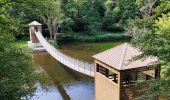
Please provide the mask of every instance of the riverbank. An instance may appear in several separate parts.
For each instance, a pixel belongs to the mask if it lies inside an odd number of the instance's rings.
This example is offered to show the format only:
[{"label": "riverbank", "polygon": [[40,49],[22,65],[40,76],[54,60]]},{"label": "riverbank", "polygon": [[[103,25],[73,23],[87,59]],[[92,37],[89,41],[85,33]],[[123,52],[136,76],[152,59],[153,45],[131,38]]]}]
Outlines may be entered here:
[{"label": "riverbank", "polygon": [[[94,100],[94,81],[92,78],[82,74],[74,71],[68,68],[57,61],[47,53],[33,53],[31,57],[33,62],[33,69],[35,69],[35,72],[38,72],[38,77],[40,77],[40,78],[35,85],[36,89],[35,88],[34,96],[29,100],[33,100],[50,99],[56,99],[56,98],[60,100],[63,99],[70,100],[68,99],[76,100],[80,100],[78,99],[85,100]],[[93,61],[92,55],[110,48],[112,48],[122,43],[123,42],[117,41],[119,42],[90,42],[86,43],[78,42],[73,42],[67,43],[69,42],[63,42],[59,49],[64,53],[72,57],[92,63]],[[27,40],[18,40],[15,45],[24,48],[27,46]]]},{"label": "riverbank", "polygon": [[[35,72],[41,72],[42,78],[36,85],[36,90],[34,94],[36,95],[31,98],[32,99],[36,100],[47,99],[54,99],[56,98],[60,100],[62,99],[67,100],[71,99],[74,100],[94,100],[94,82],[93,78],[87,76],[72,70],[63,65],[57,61],[47,53],[34,53],[32,57],[33,63],[34,61],[33,66],[37,71]],[[83,43],[75,42],[77,43],[70,42],[72,43],[67,43],[63,44],[60,46],[60,50],[64,53],[71,56],[84,61],[93,62],[92,55],[96,54],[102,48],[111,48],[123,42],[112,42],[92,43]],[[47,91],[44,90],[45,87]],[[47,77],[45,76],[47,73]]]},{"label": "riverbank", "polygon": [[[73,44],[86,43],[91,44],[90,48],[88,47],[84,49],[88,50],[90,50],[88,49],[93,48],[93,52],[95,50],[102,51],[106,50],[114,46],[113,42],[119,42],[117,41],[123,42],[121,41],[126,41],[130,40],[130,37],[127,35],[123,33],[114,33],[102,32],[98,32],[98,33],[91,35],[85,35],[82,33],[65,33],[58,37],[57,41],[58,41],[56,48],[57,46],[57,48],[63,46],[61,45],[65,45],[67,43],[75,43]],[[14,43],[15,46],[22,48],[28,49],[28,43],[27,45],[28,38],[24,38],[20,39],[16,39],[16,41]],[[50,43],[53,44],[53,40],[49,40]]]},{"label": "riverbank", "polygon": [[[73,49],[78,50],[77,45],[79,48],[80,49],[84,51],[85,51],[89,52],[87,51],[95,52],[101,52],[103,51],[111,48],[124,42],[125,42],[127,41],[123,41],[119,40],[121,41],[113,41],[115,42],[110,41],[109,43],[109,41],[103,42],[105,41],[101,42],[75,42],[77,41],[69,42],[64,42],[60,43],[59,47],[58,45],[59,49],[66,49],[64,45],[66,45]],[[28,46],[27,41],[25,40],[16,40],[14,43],[14,45],[20,48],[25,49],[29,49]],[[51,44],[54,44],[52,43],[54,42],[50,41]]]},{"label": "riverbank", "polygon": [[15,39],[14,45],[17,47],[21,48],[28,49],[28,47],[27,40],[25,39],[17,39],[16,41]]},{"label": "riverbank", "polygon": [[131,37],[124,33],[117,33],[101,32],[97,32],[99,33],[88,35],[86,35],[82,33],[65,33],[60,36],[58,40],[60,43],[65,42],[71,42],[69,41],[74,42],[72,41],[77,42],[103,42],[112,41],[116,41],[129,40],[130,38]]}]

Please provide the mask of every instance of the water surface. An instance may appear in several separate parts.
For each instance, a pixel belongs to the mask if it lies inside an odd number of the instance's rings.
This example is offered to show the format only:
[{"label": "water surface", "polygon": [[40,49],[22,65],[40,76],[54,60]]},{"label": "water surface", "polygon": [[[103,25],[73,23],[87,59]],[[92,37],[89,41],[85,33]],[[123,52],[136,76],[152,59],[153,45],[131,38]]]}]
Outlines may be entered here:
[{"label": "water surface", "polygon": [[94,89],[93,78],[89,77],[74,71],[61,64],[54,59],[47,53],[35,53],[37,54],[33,54],[32,56],[34,63],[34,68],[36,71],[36,72],[40,73],[41,78],[39,82],[37,82],[36,86],[37,88],[35,94],[35,95],[31,100],[72,100],[93,100],[94,96]]},{"label": "water surface", "polygon": [[[35,96],[32,97],[31,100],[94,100],[94,82],[93,78],[74,71],[63,65],[50,56],[48,53],[34,53],[33,55],[32,53],[33,67],[36,72],[40,74],[40,78],[39,82],[37,82],[35,86],[36,86]],[[123,42],[108,42],[106,43],[72,43],[62,44],[62,46],[60,46],[60,50],[66,54],[79,59],[90,62],[92,63],[93,61],[92,55],[113,47],[122,43]]]}]

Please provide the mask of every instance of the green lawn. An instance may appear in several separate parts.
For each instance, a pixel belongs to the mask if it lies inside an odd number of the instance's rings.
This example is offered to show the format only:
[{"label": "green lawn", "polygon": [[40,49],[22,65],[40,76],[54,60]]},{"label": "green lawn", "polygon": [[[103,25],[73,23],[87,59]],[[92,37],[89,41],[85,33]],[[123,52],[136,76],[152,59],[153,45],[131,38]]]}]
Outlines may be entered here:
[{"label": "green lawn", "polygon": [[14,45],[20,48],[28,48],[28,45],[26,40],[15,40]]}]

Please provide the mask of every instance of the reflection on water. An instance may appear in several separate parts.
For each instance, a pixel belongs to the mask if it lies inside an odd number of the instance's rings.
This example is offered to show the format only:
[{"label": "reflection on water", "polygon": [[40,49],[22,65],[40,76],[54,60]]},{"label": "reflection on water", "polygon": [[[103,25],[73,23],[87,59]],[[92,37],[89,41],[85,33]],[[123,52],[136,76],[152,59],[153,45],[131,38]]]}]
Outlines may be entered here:
[{"label": "reflection on water", "polygon": [[[29,100],[93,100],[94,98],[94,85],[93,78],[86,76],[77,72],[71,70],[67,67],[61,64],[54,59],[47,53],[35,53],[37,54],[32,54],[33,66],[36,72],[40,73],[43,79],[36,83],[36,87],[35,96],[34,96]],[[94,60],[90,57],[93,55],[99,52],[101,52],[100,48],[103,48],[103,45],[94,44],[90,43],[91,44],[65,44],[65,45],[61,47],[62,52],[76,58],[88,61],[88,62],[92,62]],[[114,43],[109,43],[110,47],[107,47],[107,48],[113,47],[122,43],[123,42],[112,42]],[[160,98],[160,100],[167,100],[164,98]]]},{"label": "reflection on water", "polygon": [[[34,67],[36,71],[36,72],[41,73],[42,78],[43,79],[36,83],[37,90],[36,88],[35,96],[30,99],[33,100],[93,100],[94,98],[94,85],[93,78],[84,75],[69,69],[69,68],[61,64],[54,59],[47,53],[37,53],[32,55],[32,59],[34,63]],[[113,47],[122,43],[123,42],[109,42],[107,43],[81,43],[83,44],[77,43],[71,43],[65,44],[60,47],[61,51],[68,55],[69,55],[76,58],[90,62],[93,62],[92,55],[93,55],[102,51]]]},{"label": "reflection on water", "polygon": [[60,94],[58,90],[54,85],[48,86],[48,90],[43,87],[44,86],[39,83],[37,83],[36,86],[37,88],[35,92],[35,96],[31,98],[33,99],[30,100],[62,100],[62,96]]},{"label": "reflection on water", "polygon": [[64,53],[73,57],[76,58],[87,61],[92,63],[93,61],[92,55],[94,55],[105,50],[112,48],[115,46],[119,45],[125,42],[120,41],[122,42],[111,42],[95,43],[66,43],[60,47],[62,52],[64,52]]},{"label": "reflection on water", "polygon": [[36,85],[37,89],[36,88],[35,96],[30,99],[33,100],[93,100],[94,98],[94,85],[93,80],[92,78],[79,73],[71,70],[65,66],[61,64],[54,59],[47,53],[37,53],[32,55],[33,62],[34,64],[34,68],[37,72],[45,74],[43,76],[45,80],[43,81],[38,82]]}]

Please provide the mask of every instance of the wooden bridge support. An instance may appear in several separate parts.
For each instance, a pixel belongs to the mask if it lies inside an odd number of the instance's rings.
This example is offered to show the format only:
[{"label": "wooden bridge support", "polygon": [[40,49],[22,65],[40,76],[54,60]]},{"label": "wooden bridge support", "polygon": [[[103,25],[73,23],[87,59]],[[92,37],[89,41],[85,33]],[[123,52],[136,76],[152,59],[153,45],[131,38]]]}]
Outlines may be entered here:
[{"label": "wooden bridge support", "polygon": [[42,46],[39,41],[36,35],[35,36],[35,31],[38,32],[38,30],[41,34],[42,32],[42,24],[39,23],[35,21],[34,21],[30,23],[29,26],[30,27],[29,30],[30,37],[30,41],[28,41],[28,46],[34,50],[44,50],[42,47]]},{"label": "wooden bridge support", "polygon": [[94,68],[93,64],[91,64],[87,62],[73,58],[67,55],[66,55],[59,50],[57,49],[46,40],[42,34],[42,31],[41,24],[35,21],[29,24],[30,28],[30,35],[31,41],[28,42],[30,43],[28,43],[31,48],[36,49],[41,45],[44,47],[42,49],[46,50],[52,57],[64,65],[78,72],[88,75],[92,77],[94,77]]}]

